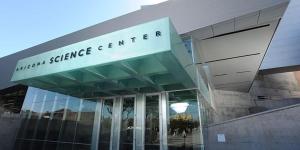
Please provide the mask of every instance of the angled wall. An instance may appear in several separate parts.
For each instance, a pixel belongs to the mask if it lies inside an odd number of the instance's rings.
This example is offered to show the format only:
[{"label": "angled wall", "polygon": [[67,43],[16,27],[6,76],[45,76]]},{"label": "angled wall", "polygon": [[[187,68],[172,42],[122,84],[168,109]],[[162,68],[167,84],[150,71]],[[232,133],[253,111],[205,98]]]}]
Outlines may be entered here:
[{"label": "angled wall", "polygon": [[300,42],[300,22],[299,18],[300,8],[300,0],[291,0],[291,1],[276,32],[272,41],[265,57],[261,66],[260,70],[264,72],[278,72],[293,71],[300,70]]}]

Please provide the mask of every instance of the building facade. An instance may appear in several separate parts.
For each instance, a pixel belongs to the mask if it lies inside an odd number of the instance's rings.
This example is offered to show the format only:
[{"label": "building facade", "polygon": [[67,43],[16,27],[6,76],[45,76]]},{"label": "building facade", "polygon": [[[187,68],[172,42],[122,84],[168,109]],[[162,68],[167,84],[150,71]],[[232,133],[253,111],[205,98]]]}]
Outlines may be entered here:
[{"label": "building facade", "polygon": [[204,128],[218,120],[218,105],[215,101],[216,92],[220,90],[236,92],[249,92],[282,17],[289,3],[289,0],[267,0],[263,1],[255,0],[230,0],[225,3],[221,1],[193,0],[172,0],[165,2],[145,7],[139,10],[64,36],[0,59],[0,69],[4,71],[0,79],[0,87],[2,95],[15,95],[24,101],[23,104],[13,103],[5,108],[21,114],[22,120],[14,146],[14,150],[51,150],[55,149],[90,150],[102,150],[131,149],[144,150],[161,149],[177,150],[192,149],[205,149],[205,138],[207,134]]}]

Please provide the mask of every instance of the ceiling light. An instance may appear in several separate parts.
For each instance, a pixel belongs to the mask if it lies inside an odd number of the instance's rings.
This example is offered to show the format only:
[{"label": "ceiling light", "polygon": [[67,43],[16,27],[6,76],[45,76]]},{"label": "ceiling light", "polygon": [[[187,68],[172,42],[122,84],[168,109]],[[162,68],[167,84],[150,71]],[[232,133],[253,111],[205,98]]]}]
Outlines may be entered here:
[{"label": "ceiling light", "polygon": [[181,113],[185,112],[187,108],[189,105],[189,104],[185,102],[183,103],[174,103],[169,106],[177,113]]}]

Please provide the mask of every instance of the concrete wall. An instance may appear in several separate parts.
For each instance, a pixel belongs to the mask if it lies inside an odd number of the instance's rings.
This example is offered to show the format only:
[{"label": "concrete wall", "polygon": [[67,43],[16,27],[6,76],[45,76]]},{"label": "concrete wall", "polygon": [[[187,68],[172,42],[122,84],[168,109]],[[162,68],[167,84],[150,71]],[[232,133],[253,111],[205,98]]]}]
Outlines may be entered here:
[{"label": "concrete wall", "polygon": [[299,83],[297,79],[297,72],[286,72],[284,73],[280,73],[265,75],[258,75],[254,81],[250,91],[251,96],[255,99],[255,100],[259,98],[256,96],[264,96],[266,100],[277,100],[295,98],[300,98],[300,87]]},{"label": "concrete wall", "polygon": [[256,104],[251,100],[251,96],[247,93],[230,91],[216,90],[214,90],[214,100],[215,110],[217,115],[215,118],[215,122],[220,122],[236,118],[248,115],[250,114],[248,109]]},{"label": "concrete wall", "polygon": [[17,132],[19,128],[21,121],[20,117],[16,116],[0,116],[0,150],[12,150],[14,145],[15,140]]},{"label": "concrete wall", "polygon": [[[300,104],[295,105],[279,109],[265,112],[253,115],[232,120],[221,123],[208,126],[207,131],[208,133],[206,141],[207,141],[206,146],[207,150],[300,150]],[[225,134],[225,142],[217,142],[217,134]]]}]

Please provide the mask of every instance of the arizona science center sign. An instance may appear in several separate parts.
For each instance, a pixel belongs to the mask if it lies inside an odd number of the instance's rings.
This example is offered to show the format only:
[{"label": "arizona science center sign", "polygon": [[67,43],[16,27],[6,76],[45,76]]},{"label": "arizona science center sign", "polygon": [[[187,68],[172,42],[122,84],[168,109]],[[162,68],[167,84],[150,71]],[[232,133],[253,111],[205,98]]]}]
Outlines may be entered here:
[{"label": "arizona science center sign", "polygon": [[170,50],[171,45],[170,40],[171,35],[169,18],[164,18],[158,20],[142,24],[114,32],[90,39],[76,43],[50,51],[37,55],[19,60],[16,66],[12,79],[12,81],[17,81],[50,74],[92,66],[103,65],[114,62],[139,57],[156,53]]}]

